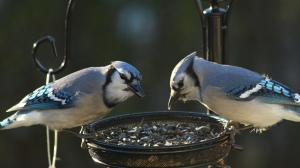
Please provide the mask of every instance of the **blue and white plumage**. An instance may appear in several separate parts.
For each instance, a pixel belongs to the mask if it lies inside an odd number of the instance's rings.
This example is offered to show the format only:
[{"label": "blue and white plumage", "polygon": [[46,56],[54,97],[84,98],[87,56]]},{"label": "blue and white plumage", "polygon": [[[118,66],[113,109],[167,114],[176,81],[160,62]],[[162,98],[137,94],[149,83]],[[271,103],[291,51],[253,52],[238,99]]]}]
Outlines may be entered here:
[{"label": "blue and white plumage", "polygon": [[81,70],[68,75],[52,83],[42,86],[26,96],[16,105],[7,110],[7,112],[17,112],[0,123],[0,129],[9,129],[24,126],[28,126],[38,124],[49,126],[52,130],[60,130],[85,125],[103,117],[112,110],[112,108],[119,103],[124,101],[135,94],[140,97],[144,97],[144,93],[141,87],[140,88],[141,75],[137,69],[131,65],[127,63],[119,61],[114,61],[110,65],[102,67],[92,67]]},{"label": "blue and white plumage", "polygon": [[189,100],[194,100],[198,101],[214,112],[227,119],[246,125],[253,125],[254,127],[263,129],[273,125],[283,120],[288,120],[300,122],[300,95],[288,87],[276,81],[246,69],[234,66],[223,65],[207,61],[201,58],[197,57],[195,51],[179,62],[173,70],[170,81],[171,91],[170,99],[168,105],[169,109],[178,100],[188,101]]}]

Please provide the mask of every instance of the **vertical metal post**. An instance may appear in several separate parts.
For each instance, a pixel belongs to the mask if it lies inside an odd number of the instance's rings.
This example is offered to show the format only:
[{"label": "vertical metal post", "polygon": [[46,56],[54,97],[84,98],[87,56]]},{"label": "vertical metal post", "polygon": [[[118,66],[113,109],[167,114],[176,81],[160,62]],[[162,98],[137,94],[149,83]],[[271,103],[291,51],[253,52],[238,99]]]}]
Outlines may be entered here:
[{"label": "vertical metal post", "polygon": [[[210,4],[210,8],[203,10],[202,5],[200,0],[195,0],[197,7],[201,17],[203,38],[203,57],[207,60],[218,63],[223,64],[229,64],[228,43],[228,30],[229,18],[231,11],[232,7],[236,0],[231,0],[226,10],[220,7],[220,3],[225,0],[207,0]],[[209,111],[208,109],[208,113],[210,113]]]},{"label": "vertical metal post", "polygon": [[223,26],[224,15],[226,14],[226,10],[219,8],[218,4],[216,1],[218,0],[214,0],[211,7],[207,9],[203,12],[206,17],[206,20],[207,30],[205,38],[207,38],[206,42],[208,43],[206,49],[209,51],[206,51],[206,58],[207,60],[219,63],[224,63],[223,55],[224,47],[223,41],[224,35],[223,36],[224,31],[222,30]]},{"label": "vertical metal post", "polygon": [[201,17],[203,36],[203,55],[207,60],[222,64],[228,64],[229,57],[228,52],[228,32],[229,16],[231,12],[232,7],[236,0],[231,0],[229,4],[226,9],[220,8],[220,3],[225,0],[207,0],[210,4],[210,8],[203,10],[200,0],[195,0],[197,6]]},{"label": "vertical metal post", "polygon": [[[202,5],[200,0],[195,0],[198,10],[200,14],[202,24],[203,42],[203,57],[207,60],[221,64],[229,64],[228,43],[228,32],[229,16],[231,12],[232,7],[236,0],[231,0],[229,4],[226,9],[220,8],[220,3],[225,0],[205,0],[209,2],[210,6],[208,9],[203,10]],[[225,160],[219,161],[218,167],[230,167],[225,165]],[[207,112],[209,115],[210,111],[208,108]]]}]

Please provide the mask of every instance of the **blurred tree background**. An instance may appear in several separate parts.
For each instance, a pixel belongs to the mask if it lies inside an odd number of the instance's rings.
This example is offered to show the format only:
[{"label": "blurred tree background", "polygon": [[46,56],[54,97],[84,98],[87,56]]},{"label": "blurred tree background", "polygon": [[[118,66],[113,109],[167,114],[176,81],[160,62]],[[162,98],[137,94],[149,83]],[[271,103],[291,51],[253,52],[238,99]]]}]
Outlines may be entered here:
[{"label": "blurred tree background", "polygon": [[[167,110],[167,104],[169,96],[169,80],[172,69],[182,58],[194,51],[200,56],[202,52],[202,37],[200,17],[195,4],[193,0],[151,0],[146,1],[130,0],[77,0],[73,11],[71,41],[71,62],[64,71],[55,77],[59,78],[86,67],[108,65],[111,61],[118,60],[125,61],[135,66],[143,75],[142,86],[147,96],[142,100],[136,96],[117,106],[108,116],[137,112]],[[300,9],[300,1],[291,0],[257,1],[247,1],[237,0],[231,15],[229,27],[229,42],[230,64],[246,68],[260,73],[264,73],[300,92],[300,59],[299,55],[300,51]],[[0,93],[0,118],[4,119],[13,113],[4,113],[7,109],[19,102],[24,96],[45,83],[45,75],[35,69],[31,57],[32,44],[40,38],[49,35],[53,36],[56,40],[59,57],[54,59],[49,45],[42,45],[38,53],[40,61],[48,67],[58,67],[63,57],[64,45],[64,20],[68,0],[37,1],[33,0],[0,0],[0,59],[0,78],[1,82]],[[298,158],[300,146],[300,123],[286,122],[278,126],[274,126],[261,134],[251,133],[249,129],[236,138],[236,142],[245,148],[243,152],[231,151],[226,162],[234,168],[299,167],[300,162]],[[40,125],[9,130],[0,131],[0,167],[14,168],[19,167],[27,167],[34,168],[47,167],[46,142],[45,127]],[[94,168],[99,167],[91,158],[86,150],[80,148],[81,140],[67,133],[61,132],[58,138],[58,156],[60,160],[56,164],[58,168],[66,167],[79,168]],[[205,112],[205,108],[197,102],[191,102],[185,103],[177,102],[172,110],[199,111]],[[208,7],[204,1],[204,8]],[[77,132],[79,128],[72,129]]]}]

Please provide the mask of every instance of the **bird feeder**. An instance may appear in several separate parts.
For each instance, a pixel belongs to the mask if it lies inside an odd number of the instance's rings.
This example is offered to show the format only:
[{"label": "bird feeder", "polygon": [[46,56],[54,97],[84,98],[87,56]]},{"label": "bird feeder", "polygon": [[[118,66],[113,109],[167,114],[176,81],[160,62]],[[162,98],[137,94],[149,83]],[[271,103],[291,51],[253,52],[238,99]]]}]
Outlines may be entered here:
[{"label": "bird feeder", "polygon": [[[129,114],[112,117],[94,122],[90,126],[100,134],[104,134],[109,137],[104,139],[99,135],[100,139],[89,139],[86,141],[90,155],[95,162],[103,166],[113,168],[130,167],[139,168],[184,167],[196,167],[208,165],[217,165],[223,167],[228,167],[220,164],[228,154],[232,147],[231,138],[226,129],[228,121],[220,117],[197,112],[173,111],[156,111],[154,112],[148,112]],[[137,131],[132,131],[128,134],[143,137],[144,134],[152,139],[145,141],[141,140],[134,140],[137,138],[123,138],[119,135],[123,132],[129,132],[133,128],[141,128],[136,135]],[[214,131],[207,133],[212,135],[207,137],[205,129],[197,135],[193,133],[182,141],[187,143],[178,143],[178,139],[188,134],[194,129],[199,130],[208,127]],[[156,133],[152,129],[152,133],[147,133],[147,129],[160,126],[163,128],[167,127],[166,133]],[[164,142],[159,145],[150,146],[148,141]],[[175,129],[176,125],[184,125],[183,129]],[[163,139],[164,134],[169,136],[169,140]],[[141,118],[143,123],[150,126],[145,128],[141,122]],[[203,139],[197,142],[194,139],[201,138],[203,135]],[[176,130],[180,130],[180,137],[176,137],[178,135]],[[128,142],[128,144],[120,144],[121,141]],[[151,138],[155,134],[160,138]],[[188,142],[190,137],[194,138],[191,142]],[[91,133],[86,130],[85,134]],[[115,134],[116,139],[113,139]],[[132,137],[128,135],[125,137]]]},{"label": "bird feeder", "polygon": [[[243,148],[234,144],[234,133],[232,132],[229,134],[226,128],[228,121],[222,118],[213,115],[196,112],[182,112],[170,111],[166,112],[158,111],[148,112],[122,115],[108,118],[90,124],[90,127],[94,129],[101,135],[99,139],[87,139],[85,143],[93,160],[100,165],[108,167],[152,167],[196,167],[208,165],[219,167],[230,167],[224,164],[224,159],[229,153],[231,149],[243,150]],[[222,0],[208,0],[211,7],[203,11],[200,0],[195,0],[198,9],[201,17],[203,37],[203,54],[207,60],[223,64],[228,64],[228,31],[229,15],[235,0],[231,0],[226,10],[219,7]],[[149,122],[152,127],[166,126],[184,124],[188,127],[198,128],[208,126],[214,130],[215,137],[192,143],[172,145],[168,146],[168,140],[154,143],[152,145],[140,139],[136,140],[137,129],[144,131],[149,128],[143,128],[141,120]],[[107,134],[116,134],[115,139]],[[124,134],[124,132],[130,132],[134,134]],[[138,131],[140,138],[142,133]],[[152,135],[160,133],[152,132]],[[91,133],[86,130],[85,134]],[[136,127],[135,131],[130,131]],[[155,141],[155,136],[151,140]],[[132,136],[135,138],[127,138]],[[162,135],[159,135],[160,140]]]},{"label": "bird feeder", "polygon": [[[90,124],[89,127],[96,130],[96,138],[85,139],[84,142],[93,160],[100,165],[107,167],[136,167],[144,168],[165,167],[189,167],[189,168],[209,165],[217,167],[230,167],[224,164],[224,159],[229,153],[231,149],[242,150],[242,147],[234,144],[234,126],[229,133],[227,120],[214,115],[197,112],[175,111],[154,111],[116,116],[100,120]],[[220,8],[220,3],[225,0],[207,0],[211,6],[207,9],[203,10],[200,0],[195,0],[199,12],[201,17],[203,37],[203,55],[207,60],[223,64],[228,64],[228,26],[230,13],[235,0],[231,0],[226,9]],[[65,59],[59,68],[53,71],[49,72],[41,65],[36,56],[36,51],[40,44],[47,42],[51,42],[54,55],[57,56],[53,38],[48,36],[39,40],[34,44],[33,51],[34,62],[38,69],[44,73],[53,74],[57,73],[62,70],[68,62],[70,50],[70,20],[75,0],[70,0],[67,10],[66,24]],[[88,128],[83,134],[90,134]]]}]

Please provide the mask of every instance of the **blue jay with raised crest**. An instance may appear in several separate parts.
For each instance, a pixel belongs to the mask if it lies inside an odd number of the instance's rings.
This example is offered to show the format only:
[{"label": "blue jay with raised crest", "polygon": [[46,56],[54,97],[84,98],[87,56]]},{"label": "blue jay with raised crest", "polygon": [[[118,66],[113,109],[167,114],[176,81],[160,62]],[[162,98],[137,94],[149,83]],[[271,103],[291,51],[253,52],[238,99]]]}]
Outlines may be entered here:
[{"label": "blue jay with raised crest", "polygon": [[39,124],[45,125],[54,130],[62,130],[85,125],[102,118],[108,113],[118,104],[124,101],[135,94],[143,99],[144,95],[144,92],[140,85],[142,77],[139,71],[134,67],[126,62],[114,61],[109,65],[102,67],[92,67],[80,70],[64,77],[52,83],[50,83],[37,89],[25,97],[16,105],[7,110],[7,112],[15,112],[13,115],[3,120],[0,124],[0,129],[10,129],[25,126],[29,126]]},{"label": "blue jay with raised crest", "polygon": [[173,104],[178,100],[186,101],[191,100],[196,100],[212,111],[225,118],[245,125],[251,125],[260,130],[264,130],[270,126],[274,125],[283,120],[288,120],[298,122],[300,122],[300,95],[288,87],[280,83],[265,76],[240,67],[219,64],[208,61],[205,60],[196,56],[196,51],[187,56],[178,63],[173,70],[171,75],[170,82],[171,92],[168,106],[169,110]]}]

